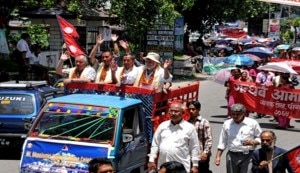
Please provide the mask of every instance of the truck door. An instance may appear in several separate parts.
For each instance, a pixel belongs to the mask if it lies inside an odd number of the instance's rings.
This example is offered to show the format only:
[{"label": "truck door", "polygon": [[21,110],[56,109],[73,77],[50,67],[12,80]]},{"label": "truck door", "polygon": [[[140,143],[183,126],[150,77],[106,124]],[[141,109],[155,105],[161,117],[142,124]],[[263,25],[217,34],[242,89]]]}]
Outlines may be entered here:
[{"label": "truck door", "polygon": [[146,135],[144,131],[143,120],[142,112],[141,111],[140,107],[133,107],[135,108],[131,108],[124,111],[122,123],[123,128],[122,131],[123,134],[128,134],[128,133],[132,134],[134,140],[124,143],[122,140],[119,149],[119,153],[122,155],[119,164],[119,170],[121,171],[128,170],[124,172],[126,172],[133,169],[138,168],[145,165],[146,161],[147,153],[147,146]]}]

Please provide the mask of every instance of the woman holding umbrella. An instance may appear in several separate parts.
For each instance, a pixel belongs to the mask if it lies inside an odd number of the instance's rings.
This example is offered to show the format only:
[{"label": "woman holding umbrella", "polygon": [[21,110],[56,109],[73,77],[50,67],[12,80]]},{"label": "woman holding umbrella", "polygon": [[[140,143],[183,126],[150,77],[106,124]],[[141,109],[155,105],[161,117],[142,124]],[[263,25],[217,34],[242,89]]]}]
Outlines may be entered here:
[{"label": "woman holding umbrella", "polygon": [[241,72],[240,69],[232,69],[231,72],[232,76],[229,79],[225,84],[225,87],[227,87],[225,98],[227,100],[228,104],[227,109],[228,107],[227,118],[231,118],[231,108],[230,110],[231,104],[232,106],[235,102],[234,98],[230,90],[231,87],[235,81],[239,81],[241,76]]}]

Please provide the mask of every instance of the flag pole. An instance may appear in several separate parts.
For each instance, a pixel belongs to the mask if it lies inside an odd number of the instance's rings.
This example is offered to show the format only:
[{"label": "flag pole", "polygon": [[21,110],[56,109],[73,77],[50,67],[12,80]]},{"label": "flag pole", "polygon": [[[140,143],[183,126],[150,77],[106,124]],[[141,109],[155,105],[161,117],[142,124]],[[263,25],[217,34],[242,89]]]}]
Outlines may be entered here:
[{"label": "flag pole", "polygon": [[285,154],[287,154],[285,153],[287,152],[283,153],[279,155],[278,155],[270,160],[266,162],[268,162],[269,163],[276,159],[280,158],[281,157]]},{"label": "flag pole", "polygon": [[290,152],[294,150],[295,149],[299,148],[300,146],[300,145],[299,145],[295,147],[281,154],[280,154],[273,158],[266,162],[268,162],[269,163],[276,159],[277,159]]}]

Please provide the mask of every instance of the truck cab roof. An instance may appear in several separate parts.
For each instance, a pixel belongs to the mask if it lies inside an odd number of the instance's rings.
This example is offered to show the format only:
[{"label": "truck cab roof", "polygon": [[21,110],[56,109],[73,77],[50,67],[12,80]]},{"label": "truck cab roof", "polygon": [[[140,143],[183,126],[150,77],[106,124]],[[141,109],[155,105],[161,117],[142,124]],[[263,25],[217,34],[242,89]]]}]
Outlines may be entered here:
[{"label": "truck cab roof", "polygon": [[80,104],[93,105],[99,105],[107,107],[113,107],[123,109],[130,106],[142,103],[142,101],[137,99],[120,97],[119,96],[101,95],[83,94],[71,94],[73,95],[69,95],[61,97],[51,99],[49,102],[68,103]]}]

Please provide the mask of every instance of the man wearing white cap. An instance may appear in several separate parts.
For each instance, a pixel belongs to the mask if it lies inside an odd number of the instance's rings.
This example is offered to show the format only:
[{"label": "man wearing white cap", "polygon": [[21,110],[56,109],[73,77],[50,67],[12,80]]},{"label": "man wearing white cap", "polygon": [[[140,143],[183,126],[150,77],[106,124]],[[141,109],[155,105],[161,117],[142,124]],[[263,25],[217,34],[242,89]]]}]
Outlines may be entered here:
[{"label": "man wearing white cap", "polygon": [[156,53],[152,52],[149,52],[146,57],[142,58],[145,60],[145,66],[140,69],[139,70],[134,86],[143,87],[156,90],[156,92],[161,92],[163,88],[164,82],[171,82],[172,78],[172,75],[170,74],[168,69],[171,64],[171,60],[167,60],[164,62],[163,69],[160,65],[160,55]]}]

